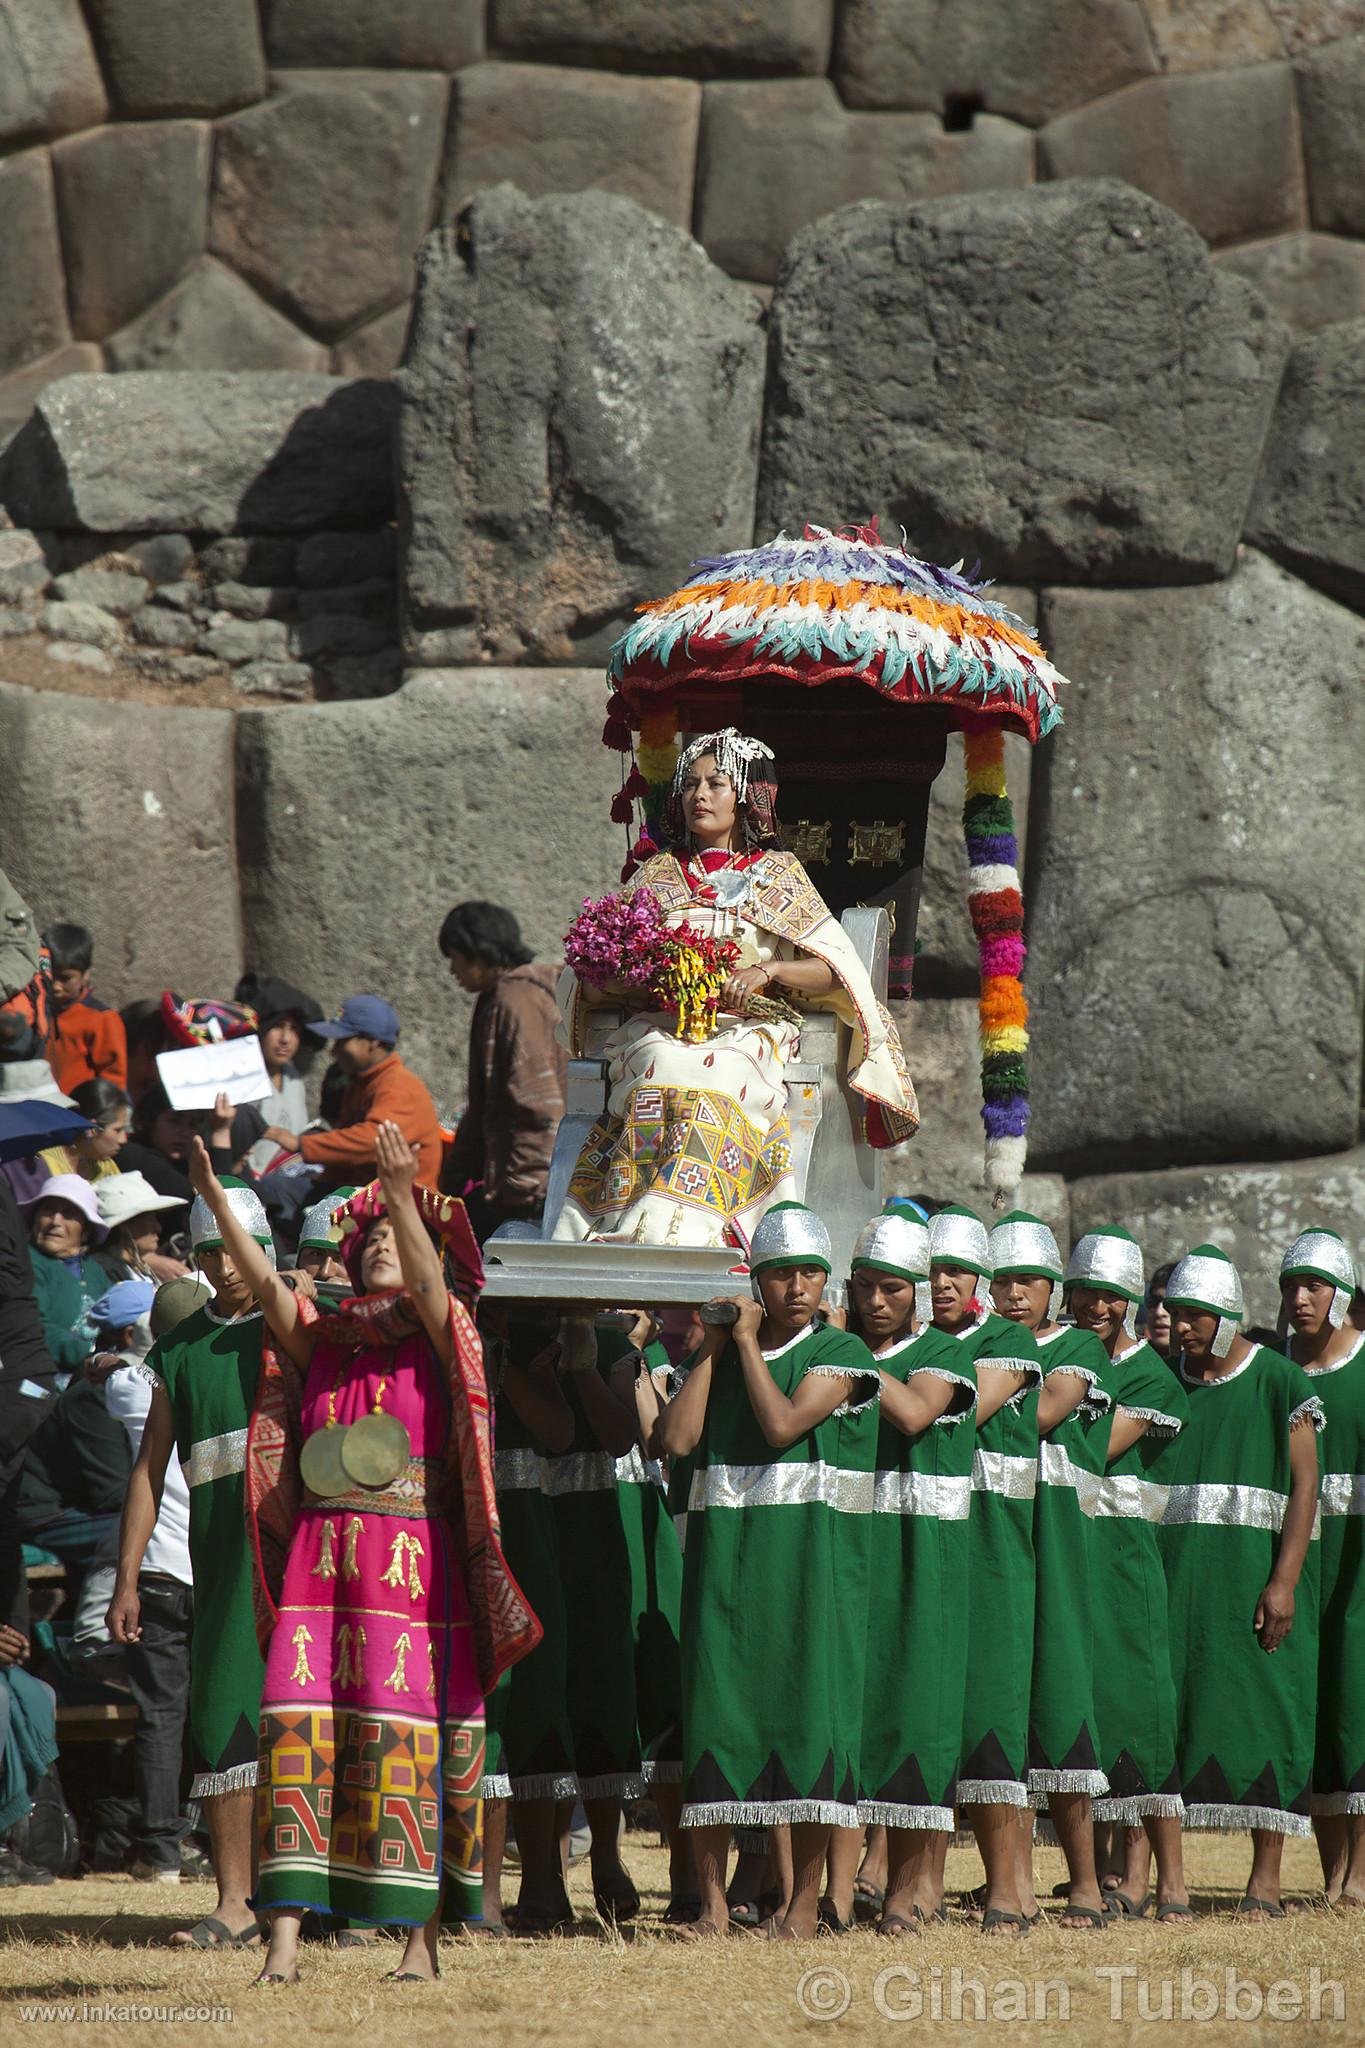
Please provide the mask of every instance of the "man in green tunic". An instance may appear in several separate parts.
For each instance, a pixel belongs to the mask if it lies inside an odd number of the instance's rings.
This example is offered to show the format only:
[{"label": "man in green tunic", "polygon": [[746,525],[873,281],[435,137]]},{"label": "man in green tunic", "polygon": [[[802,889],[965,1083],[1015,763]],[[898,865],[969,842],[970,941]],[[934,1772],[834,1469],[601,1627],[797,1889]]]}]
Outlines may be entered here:
[{"label": "man in green tunic", "polygon": [[972,1507],[968,1527],[968,1652],[957,1797],[973,1827],[987,1876],[981,1902],[984,1932],[1012,1933],[1024,1925],[1017,1885],[1016,1838],[1019,1812],[1029,1807],[1026,1774],[1035,1587],[1032,1522],[1038,1455],[1037,1392],[1042,1370],[1032,1332],[994,1313],[987,1291],[991,1275],[987,1230],[971,1211],[955,1204],[941,1208],[930,1221],[930,1284],[933,1327],[951,1337],[974,1366],[977,1388]]},{"label": "man in green tunic", "polygon": [[1284,1254],[1278,1277],[1289,1334],[1285,1348],[1321,1397],[1327,1422],[1322,1439],[1321,1528],[1321,1603],[1317,1726],[1311,1806],[1329,1904],[1365,1908],[1365,1661],[1360,1652],[1365,1629],[1365,1336],[1347,1320],[1357,1279],[1351,1255],[1340,1237],[1319,1227],[1302,1232]]},{"label": "man in green tunic", "polygon": [[1145,1297],[1142,1251],[1126,1230],[1114,1228],[1087,1233],[1074,1248],[1064,1276],[1077,1326],[1097,1337],[1113,1363],[1115,1412],[1102,1424],[1109,1444],[1106,1470],[1090,1531],[1091,1559],[1100,1596],[1095,1603],[1094,1698],[1109,1794],[1094,1804],[1097,1830],[1114,1823],[1125,1846],[1110,1908],[1142,1917],[1146,1907],[1152,1853],[1156,1858],[1156,1917],[1161,1923],[1192,1919],[1183,1873],[1181,1822],[1184,1810],[1176,1765],[1176,1697],[1171,1668],[1167,1591],[1157,1531],[1168,1501],[1171,1450],[1190,1413],[1185,1391],[1164,1358],[1135,1334],[1136,1310]]},{"label": "man in green tunic", "polygon": [[[247,1434],[261,1366],[263,1317],[223,1246],[220,1229],[206,1203],[198,1199],[191,1210],[190,1229],[198,1265],[215,1289],[214,1299],[181,1322],[152,1348],[143,1364],[154,1384],[151,1404],[121,1521],[118,1571],[107,1623],[115,1641],[137,1641],[139,1630],[138,1572],[158,1511],[166,1466],[174,1450],[183,1466],[190,1497],[190,1555],[195,1579],[189,1727],[197,1772],[190,1794],[203,1800],[218,1888],[215,1910],[172,1944],[204,1948],[254,1945],[260,1934],[250,1905],[260,1702],[264,1672],[254,1624],[252,1560],[246,1535],[244,1489]],[[251,1235],[274,1255],[266,1214],[254,1192],[238,1182],[225,1182],[233,1208]]]},{"label": "man in green tunic", "polygon": [[867,1540],[874,1485],[879,1376],[862,1340],[822,1322],[817,1314],[830,1268],[830,1238],[822,1222],[800,1204],[771,1207],[752,1236],[750,1261],[755,1300],[740,1302],[734,1325],[714,1324],[658,1424],[659,1445],[668,1457],[695,1454],[683,1583],[683,1826],[691,1829],[701,1905],[697,1922],[674,1930],[685,1938],[729,1932],[724,1872],[733,1827],[791,1825],[793,1872],[791,1898],[768,1925],[775,1938],[802,1939],[815,1935],[831,1826],[856,1826],[867,1607]]},{"label": "man in green tunic", "polygon": [[1308,1834],[1317,1686],[1318,1556],[1318,1462],[1315,1432],[1323,1426],[1322,1404],[1302,1369],[1278,1352],[1252,1344],[1238,1332],[1244,1313],[1240,1276],[1220,1248],[1203,1244],[1179,1261],[1166,1294],[1191,1416],[1172,1453],[1169,1497],[1160,1533],[1169,1591],[1173,1672],[1178,1702],[1177,1752],[1187,1828],[1253,1832],[1253,1861],[1240,1913],[1261,1920],[1281,1918],[1280,1869],[1284,1836]]},{"label": "man in green tunic", "polygon": [[[1042,1359],[1044,1377],[1038,1403],[1039,1467],[1033,1514],[1036,1584],[1029,1724],[1029,1793],[1034,1806],[1047,1806],[1068,1864],[1069,1889],[1062,1927],[1099,1929],[1105,1918],[1095,1867],[1091,1799],[1107,1791],[1094,1705],[1091,1520],[1099,1495],[1111,1407],[1109,1357],[1093,1333],[1053,1321],[1060,1299],[1063,1262],[1052,1231],[1036,1216],[1015,1210],[990,1232],[991,1295],[996,1310],[1018,1327],[1031,1330]],[[1030,1923],[1037,1913],[1032,1874],[1032,1816],[1024,1815],[1016,1837],[1021,1908]]]},{"label": "man in green tunic", "polygon": [[[915,1328],[916,1290],[929,1276],[929,1233],[925,1224],[903,1211],[875,1217],[858,1235],[851,1263],[850,1322],[871,1350],[881,1376],[881,1402],[870,1538],[868,1635],[862,1732],[860,1821],[887,1829],[887,1884],[879,1931],[890,1938],[914,1933],[942,1908],[944,1864],[953,1826],[967,1657],[967,1533],[971,1507],[976,1379],[971,1360],[947,1332]],[[831,1864],[831,1896],[842,1920],[853,1908],[853,1845],[840,1831]]]}]

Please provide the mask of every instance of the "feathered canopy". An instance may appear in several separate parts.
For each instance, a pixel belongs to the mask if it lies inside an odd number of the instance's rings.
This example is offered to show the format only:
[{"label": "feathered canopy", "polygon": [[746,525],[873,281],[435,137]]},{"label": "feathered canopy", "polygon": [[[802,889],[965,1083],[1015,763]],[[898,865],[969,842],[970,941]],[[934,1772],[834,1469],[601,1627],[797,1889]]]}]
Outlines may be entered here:
[{"label": "feathered canopy", "polygon": [[990,585],[962,575],[962,564],[939,568],[881,540],[875,524],[836,532],[810,524],[799,539],[781,534],[765,545],[698,561],[683,588],[640,607],[640,618],[616,641],[609,659],[609,676],[622,695],[627,723],[637,728],[652,699],[698,683],[724,683],[764,675],[815,685],[841,677],[860,678],[893,700],[956,705],[964,712],[1001,719],[1035,742],[1059,723],[1058,690],[1062,680],[1023,621],[987,595]]}]

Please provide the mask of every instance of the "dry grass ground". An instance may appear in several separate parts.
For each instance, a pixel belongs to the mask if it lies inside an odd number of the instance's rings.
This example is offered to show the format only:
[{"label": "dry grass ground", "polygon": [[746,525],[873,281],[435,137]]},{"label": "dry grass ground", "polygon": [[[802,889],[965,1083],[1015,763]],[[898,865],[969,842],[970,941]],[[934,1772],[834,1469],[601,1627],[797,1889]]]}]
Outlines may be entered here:
[{"label": "dry grass ground", "polygon": [[[1022,2017],[1029,2042],[1101,2043],[1110,2048],[1159,2037],[1164,1985],[1169,1985],[1169,2020],[1180,2026],[1183,1990],[1201,2043],[1358,2042],[1365,2036],[1365,1917],[1320,1911],[1267,1926],[1229,1918],[1248,1868],[1246,1839],[1192,1836],[1186,1858],[1199,1918],[1192,1928],[1157,1929],[1150,1921],[1088,1934],[1039,1929],[1023,1941],[985,1939],[961,1921],[894,1945],[868,1932],[789,1948],[746,1936],[689,1949],[658,1931],[667,1866],[649,1837],[631,1836],[625,1857],[645,1897],[637,1927],[616,1936],[593,1922],[585,1868],[574,1872],[572,1894],[584,1918],[577,1936],[548,1942],[449,1940],[442,1948],[442,1982],[428,1988],[379,1982],[399,1953],[387,1940],[376,1954],[309,1946],[299,1987],[264,1992],[248,1988],[260,1961],[250,1954],[180,1956],[162,1946],[166,1933],[212,1907],[208,1885],[182,1886],[176,1893],[122,1879],[74,1881],[39,1890],[0,1892],[0,2040],[20,2043],[25,2006],[41,2006],[55,2016],[27,2019],[46,2039],[91,2045],[90,2021],[73,2016],[87,2006],[219,2007],[241,2048],[278,2048],[279,2042],[363,2042],[366,2048],[459,2048],[590,2047],[603,2043],[736,2044],[889,2039],[902,2042],[999,2040]],[[215,2025],[148,2015],[111,2022],[125,2040],[212,2040]],[[1312,1844],[1292,1843],[1285,1854],[1286,1892],[1309,1893],[1318,1876]],[[1313,1970],[1341,1985],[1342,2020],[1310,2018]],[[950,1857],[950,1883],[966,1885],[980,1874],[974,1853],[963,1850]],[[1040,1897],[1062,1873],[1057,1852],[1038,1851]],[[824,2020],[802,2013],[808,2007],[848,2005],[841,2017]],[[1241,1984],[1240,2005],[1228,2015],[1227,1971]],[[1103,1969],[1132,1971],[1126,1980],[1096,1974]],[[1140,1987],[1151,2019],[1138,2015]],[[977,1983],[986,2013],[976,2020]],[[1219,2016],[1202,2020],[1212,1997]]]}]

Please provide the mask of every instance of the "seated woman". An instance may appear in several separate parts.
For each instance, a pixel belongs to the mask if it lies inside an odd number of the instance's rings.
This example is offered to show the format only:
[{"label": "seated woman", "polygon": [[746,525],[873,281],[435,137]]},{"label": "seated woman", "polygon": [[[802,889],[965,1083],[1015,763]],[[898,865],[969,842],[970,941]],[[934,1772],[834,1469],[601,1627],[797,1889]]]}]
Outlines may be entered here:
[{"label": "seated woman", "polygon": [[31,1264],[35,1297],[47,1347],[55,1364],[67,1373],[80,1364],[93,1350],[93,1330],[87,1317],[90,1306],[108,1289],[107,1275],[90,1254],[93,1246],[103,1243],[109,1234],[90,1184],[77,1174],[53,1175],[27,1205]]},{"label": "seated woman", "polygon": [[917,1104],[895,1026],[878,1001],[858,953],[794,856],[780,848],[771,751],[731,728],[695,738],[680,755],[667,814],[672,849],[649,858],[624,888],[653,890],[671,925],[686,924],[739,944],[740,960],[721,994],[718,1028],[703,1044],[680,1040],[674,1016],[640,1006],[648,997],[583,985],[569,968],[561,981],[562,1035],[573,1053],[582,1053],[589,1009],[603,1002],[623,1004],[628,1012],[606,1046],[610,1089],[607,1110],[586,1140],[553,1236],[568,1240],[746,1247],[766,1209],[794,1195],[785,1072],[798,1049],[805,1010],[832,1010],[854,1033],[847,1081],[864,1101],[868,1142],[883,1148],[904,1141],[918,1126]]},{"label": "seated woman", "polygon": [[77,1110],[90,1121],[91,1128],[66,1145],[47,1147],[38,1155],[52,1175],[77,1174],[91,1182],[116,1176],[119,1172],[118,1156],[128,1139],[132,1104],[124,1090],[105,1078],[96,1077],[77,1086],[70,1097]]}]

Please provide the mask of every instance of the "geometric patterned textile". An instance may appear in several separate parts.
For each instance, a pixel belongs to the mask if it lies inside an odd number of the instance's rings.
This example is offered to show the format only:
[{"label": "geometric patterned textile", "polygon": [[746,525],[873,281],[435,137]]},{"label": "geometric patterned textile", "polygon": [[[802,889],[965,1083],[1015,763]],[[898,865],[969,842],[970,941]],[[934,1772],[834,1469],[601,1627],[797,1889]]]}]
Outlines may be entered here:
[{"label": "geometric patterned textile", "polygon": [[645,1083],[632,1090],[625,1114],[600,1117],[582,1150],[569,1192],[589,1213],[615,1212],[629,1206],[639,1195],[653,1191],[729,1218],[763,1202],[791,1167],[790,1125],[784,1112],[764,1135],[733,1098],[699,1089]]},{"label": "geometric patterned textile", "polygon": [[[262,1863],[271,1871],[270,1905],[297,1904],[380,1924],[422,1924],[437,1907],[443,1878],[468,1896],[461,1910],[478,1914],[481,1878],[479,1786],[483,1775],[483,1720],[446,1723],[446,1772],[441,1771],[441,1732],[435,1723],[353,1709],[273,1707],[261,1717],[261,1757],[271,1779],[258,1787],[258,1826]],[[446,1811],[442,1827],[443,1778]]]}]

